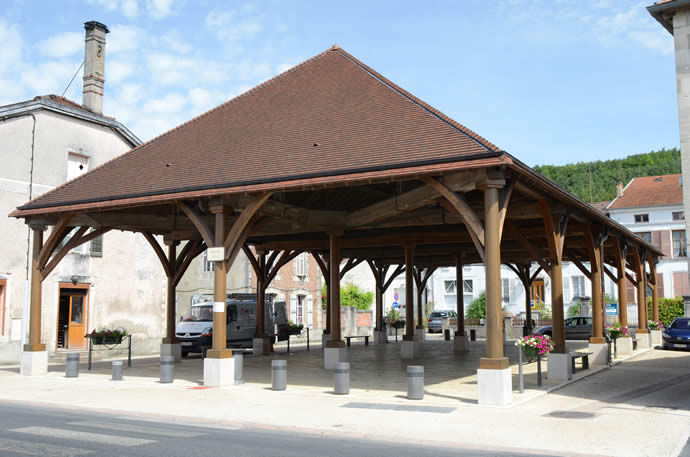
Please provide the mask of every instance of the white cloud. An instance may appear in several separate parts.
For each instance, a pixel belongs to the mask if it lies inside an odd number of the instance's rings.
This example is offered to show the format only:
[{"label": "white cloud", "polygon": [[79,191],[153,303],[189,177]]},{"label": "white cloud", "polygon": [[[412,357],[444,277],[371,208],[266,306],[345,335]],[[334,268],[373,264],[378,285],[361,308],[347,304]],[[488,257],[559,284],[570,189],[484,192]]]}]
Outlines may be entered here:
[{"label": "white cloud", "polygon": [[219,83],[228,79],[231,75],[230,71],[232,67],[226,63],[220,63],[214,60],[195,57],[185,57],[163,52],[154,52],[146,56],[147,64],[151,72],[154,76],[155,83],[170,85],[170,84],[202,82],[213,84]]},{"label": "white cloud", "polygon": [[111,30],[107,37],[107,42],[106,49],[108,54],[128,51],[133,51],[139,48],[143,39],[143,35],[142,30],[135,26],[125,25],[116,25],[109,29]]},{"label": "white cloud", "polygon": [[23,43],[19,28],[17,25],[6,23],[0,16],[0,43],[2,43],[2,52],[0,52],[0,74],[6,72],[11,74],[17,70],[16,66],[20,63]]},{"label": "white cloud", "polygon": [[[28,67],[21,71],[19,75],[23,84],[30,89],[31,93],[38,95],[49,94],[61,94],[73,76],[79,65],[79,62],[73,61],[62,60],[60,61],[51,61]],[[80,79],[75,79],[71,88],[80,87]]]},{"label": "white cloud", "polygon": [[76,32],[65,32],[51,37],[38,43],[37,46],[41,54],[51,57],[58,58],[71,56],[84,49],[84,34]]},{"label": "white cloud", "polygon": [[117,84],[121,82],[134,73],[134,66],[132,63],[120,60],[106,60],[106,68],[105,73],[106,81],[111,82],[109,83]]},{"label": "white cloud", "polygon": [[147,0],[147,9],[149,13],[152,17],[156,19],[160,19],[168,16],[173,13],[173,0]]},{"label": "white cloud", "polygon": [[245,39],[250,39],[257,35],[262,29],[261,24],[256,21],[246,21],[236,25],[219,28],[216,32],[217,37],[222,41],[237,41]]},{"label": "white cloud", "polygon": [[226,10],[220,10],[216,9],[208,12],[205,19],[205,23],[207,27],[216,27],[226,25],[231,22],[235,15],[234,11]]},{"label": "white cloud", "polygon": [[151,100],[147,102],[144,108],[147,112],[159,113],[169,115],[178,113],[183,109],[187,102],[185,97],[181,94],[177,93],[170,93],[160,98]]},{"label": "white cloud", "polygon": [[[263,27],[257,17],[249,18],[239,19],[236,11],[230,10],[217,10],[212,10],[206,15],[205,22],[206,28],[214,30],[218,39],[222,41],[237,41],[252,38],[262,31]],[[242,13],[251,13],[254,8],[242,8]]]},{"label": "white cloud", "polygon": [[194,110],[198,113],[202,113],[211,109],[228,100],[221,92],[208,90],[203,88],[194,88],[190,89],[188,99]]},{"label": "white cloud", "polygon": [[89,4],[96,5],[101,8],[107,11],[111,11],[120,10],[126,17],[131,18],[136,17],[138,13],[138,5],[137,0],[87,0]]},{"label": "white cloud", "polygon": [[132,18],[138,16],[138,5],[136,0],[126,0],[122,2],[122,6],[123,14],[127,17]]}]

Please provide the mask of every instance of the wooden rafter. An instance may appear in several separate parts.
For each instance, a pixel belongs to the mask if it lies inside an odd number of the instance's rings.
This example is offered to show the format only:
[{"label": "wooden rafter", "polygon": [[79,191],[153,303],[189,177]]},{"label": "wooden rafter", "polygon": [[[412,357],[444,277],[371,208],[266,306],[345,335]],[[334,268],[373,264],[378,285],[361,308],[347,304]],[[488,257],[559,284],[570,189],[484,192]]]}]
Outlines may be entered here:
[{"label": "wooden rafter", "polygon": [[506,220],[506,226],[510,232],[513,232],[518,242],[533,258],[542,268],[547,274],[550,270],[550,267],[542,256],[531,243],[510,220]]},{"label": "wooden rafter", "polygon": [[39,268],[45,267],[51,255],[57,246],[67,235],[72,229],[68,225],[74,215],[72,213],[64,215],[60,218],[54,228],[51,232],[48,238],[43,245],[39,254],[38,263]]},{"label": "wooden rafter", "polygon": [[146,232],[142,232],[142,234],[152,247],[165,271],[166,276],[170,277],[174,274],[170,263],[165,253],[160,245],[153,235],[153,234]]},{"label": "wooden rafter", "polygon": [[45,267],[41,268],[41,280],[44,280],[54,269],[69,251],[102,235],[111,230],[109,227],[105,227],[97,229],[89,233],[85,233],[89,227],[80,227],[78,230],[63,247],[59,249]]},{"label": "wooden rafter", "polygon": [[484,225],[474,212],[463,196],[458,194],[436,179],[430,177],[426,177],[422,179],[426,184],[444,197],[456,210],[469,230],[478,238],[481,245],[484,246]]},{"label": "wooden rafter", "polygon": [[605,266],[603,266],[603,270],[610,279],[615,283],[619,282],[618,281],[618,278]]},{"label": "wooden rafter", "polygon": [[385,292],[390,286],[395,278],[397,277],[404,272],[405,272],[405,264],[401,264],[396,267],[396,268],[391,274],[389,278],[385,280],[385,275],[384,277],[385,281],[384,281],[382,290]]},{"label": "wooden rafter", "polygon": [[499,197],[499,245],[502,239],[503,230],[508,208],[513,191],[515,185],[511,182],[509,185],[501,189]]},{"label": "wooden rafter", "polygon": [[340,279],[344,279],[343,278],[346,274],[348,272],[364,261],[364,259],[350,258],[349,258],[346,263],[341,269],[340,274]]},{"label": "wooden rafter", "polygon": [[193,260],[195,258],[207,249],[205,242],[200,240],[194,240],[188,242],[185,248],[191,244],[190,249],[184,257],[179,256],[175,266],[175,272],[173,276],[173,286],[177,286]]},{"label": "wooden rafter", "polygon": [[591,270],[591,274],[599,273],[599,268],[600,256],[598,252],[594,235],[590,227],[586,225],[584,233],[584,241],[585,245],[588,255]]},{"label": "wooden rafter", "polygon": [[234,222],[232,227],[228,233],[224,243],[226,254],[226,260],[228,264],[232,264],[232,262],[244,243],[248,235],[248,228],[252,219],[261,206],[270,198],[271,192],[267,192],[254,197],[246,207],[242,210],[240,214]]},{"label": "wooden rafter", "polygon": [[197,211],[189,206],[185,202],[177,202],[177,206],[182,210],[192,223],[208,246],[214,246],[215,237],[213,231],[201,214]]}]

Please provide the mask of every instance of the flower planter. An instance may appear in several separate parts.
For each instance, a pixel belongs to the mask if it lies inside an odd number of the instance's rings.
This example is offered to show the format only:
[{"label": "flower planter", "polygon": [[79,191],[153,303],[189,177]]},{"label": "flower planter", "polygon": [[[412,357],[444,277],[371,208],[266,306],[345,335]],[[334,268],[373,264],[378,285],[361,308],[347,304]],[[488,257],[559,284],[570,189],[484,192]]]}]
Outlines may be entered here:
[{"label": "flower planter", "polygon": [[121,344],[123,340],[122,336],[118,337],[91,337],[92,344],[96,345],[111,344]]}]

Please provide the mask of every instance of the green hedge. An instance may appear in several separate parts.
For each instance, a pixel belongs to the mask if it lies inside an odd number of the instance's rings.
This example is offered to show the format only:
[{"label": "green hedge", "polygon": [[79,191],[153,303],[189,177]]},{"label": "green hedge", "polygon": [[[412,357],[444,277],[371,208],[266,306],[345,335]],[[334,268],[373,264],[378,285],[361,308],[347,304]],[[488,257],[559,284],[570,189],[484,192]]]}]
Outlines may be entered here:
[{"label": "green hedge", "polygon": [[[679,296],[672,298],[659,298],[659,319],[664,325],[668,325],[677,317],[682,317],[684,314],[684,305],[683,298]],[[648,299],[648,313],[650,320],[653,315],[651,296]]]}]

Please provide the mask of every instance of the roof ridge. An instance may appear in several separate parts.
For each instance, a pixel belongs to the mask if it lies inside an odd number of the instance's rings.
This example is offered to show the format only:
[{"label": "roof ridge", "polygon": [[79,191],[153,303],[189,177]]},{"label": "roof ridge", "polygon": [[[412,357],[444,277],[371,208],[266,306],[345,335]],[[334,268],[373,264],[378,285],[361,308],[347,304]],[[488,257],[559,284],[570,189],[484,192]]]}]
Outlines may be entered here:
[{"label": "roof ridge", "polygon": [[331,50],[339,53],[376,79],[420,107],[462,133],[490,152],[503,152],[503,150],[475,132],[461,124],[399,86],[359,60],[345,51],[339,46],[335,45]]},{"label": "roof ridge", "polygon": [[19,208],[25,208],[39,201],[45,197],[53,193],[70,184],[79,180],[85,176],[103,168],[147,146],[192,123],[197,121],[222,108],[259,89],[268,85],[290,73],[322,57],[337,48],[332,47],[300,63],[277,75],[209,110],[153,138],[148,141],[113,158],[85,173],[50,190],[27,202]]}]

